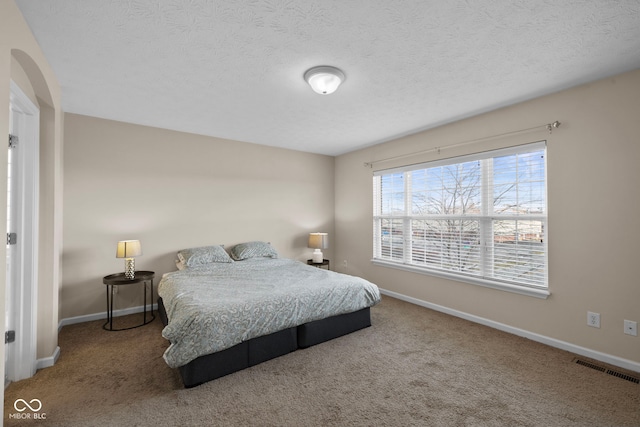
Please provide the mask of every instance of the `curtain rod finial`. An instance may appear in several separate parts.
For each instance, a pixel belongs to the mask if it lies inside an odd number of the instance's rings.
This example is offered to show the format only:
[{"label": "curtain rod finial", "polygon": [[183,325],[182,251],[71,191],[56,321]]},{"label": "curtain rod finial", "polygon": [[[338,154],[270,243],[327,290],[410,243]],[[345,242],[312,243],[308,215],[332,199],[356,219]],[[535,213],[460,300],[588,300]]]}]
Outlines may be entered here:
[{"label": "curtain rod finial", "polygon": [[555,121],[552,123],[547,124],[547,128],[550,134],[551,134],[553,129],[557,129],[561,124],[561,122],[557,121]]}]

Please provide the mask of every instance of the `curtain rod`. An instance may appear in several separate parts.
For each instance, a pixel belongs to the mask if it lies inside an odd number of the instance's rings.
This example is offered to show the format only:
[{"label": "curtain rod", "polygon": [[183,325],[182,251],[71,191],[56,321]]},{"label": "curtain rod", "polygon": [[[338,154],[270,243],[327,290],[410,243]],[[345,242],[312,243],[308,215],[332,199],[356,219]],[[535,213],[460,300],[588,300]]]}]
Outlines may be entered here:
[{"label": "curtain rod", "polygon": [[525,129],[489,136],[453,144],[440,147],[435,147],[420,151],[379,160],[364,163],[364,167],[372,168],[374,164],[381,163],[430,152],[435,151],[439,153],[441,149],[450,148],[466,145],[492,139],[524,133],[544,128],[548,130],[549,134],[551,134],[553,130],[558,128],[562,123],[558,121],[554,121],[554,122]]}]

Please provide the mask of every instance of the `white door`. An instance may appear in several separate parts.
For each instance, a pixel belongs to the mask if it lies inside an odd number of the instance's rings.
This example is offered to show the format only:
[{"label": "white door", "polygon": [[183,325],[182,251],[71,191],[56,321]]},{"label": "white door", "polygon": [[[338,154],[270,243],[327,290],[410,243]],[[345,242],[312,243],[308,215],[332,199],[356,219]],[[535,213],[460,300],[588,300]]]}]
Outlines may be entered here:
[{"label": "white door", "polygon": [[36,297],[37,293],[38,185],[39,110],[21,90],[11,81],[10,121],[10,141],[8,145],[7,192],[7,239],[5,319],[5,387],[10,382],[30,377],[36,372]]},{"label": "white door", "polygon": [[[7,239],[6,278],[5,321],[6,328],[5,341],[5,388],[15,378],[16,356],[15,352],[16,308],[16,293],[14,288],[17,282],[15,275],[17,271],[17,265],[18,246],[8,238],[16,232],[16,210],[18,203],[16,199],[17,195],[16,165],[20,126],[19,121],[21,117],[20,111],[14,111],[13,102],[10,107],[9,128],[10,135],[9,139],[7,177]],[[12,340],[8,341],[8,334],[12,334]]]}]

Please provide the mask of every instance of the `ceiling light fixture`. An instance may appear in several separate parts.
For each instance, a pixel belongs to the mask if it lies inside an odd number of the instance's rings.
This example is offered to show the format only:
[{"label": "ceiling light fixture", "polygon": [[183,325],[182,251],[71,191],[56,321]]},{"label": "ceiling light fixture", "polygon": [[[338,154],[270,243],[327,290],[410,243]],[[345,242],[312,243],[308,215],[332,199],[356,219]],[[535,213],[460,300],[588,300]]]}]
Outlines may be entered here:
[{"label": "ceiling light fixture", "polygon": [[341,83],[346,80],[344,73],[340,70],[334,67],[328,66],[317,66],[319,67],[314,67],[305,72],[304,78],[315,92],[319,94],[326,95],[335,92]]}]

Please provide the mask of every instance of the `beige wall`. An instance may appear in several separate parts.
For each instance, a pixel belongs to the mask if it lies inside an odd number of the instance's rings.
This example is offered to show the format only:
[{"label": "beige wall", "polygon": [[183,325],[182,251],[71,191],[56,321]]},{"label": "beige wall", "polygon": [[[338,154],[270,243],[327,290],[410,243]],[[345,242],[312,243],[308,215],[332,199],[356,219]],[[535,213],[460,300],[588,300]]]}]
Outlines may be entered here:
[{"label": "beige wall", "polygon": [[[9,105],[10,81],[14,80],[40,109],[40,214],[39,223],[40,231],[38,273],[37,340],[37,358],[50,358],[54,355],[57,345],[59,269],[59,261],[61,242],[61,217],[54,213],[61,211],[61,201],[62,171],[61,166],[62,140],[62,113],[60,105],[60,90],[57,80],[17,7],[12,0],[2,0],[0,4],[0,135],[7,135],[9,130]],[[6,150],[0,150],[0,188],[6,188],[7,164]],[[5,308],[5,263],[0,263],[0,305]],[[6,195],[0,209],[0,224],[6,224]],[[1,368],[4,373],[4,345],[0,355]],[[0,248],[0,259],[4,259],[6,252],[3,244]],[[4,330],[4,316],[0,316],[0,328]]]},{"label": "beige wall", "polygon": [[[640,228],[636,226],[640,209],[640,70],[572,89],[341,156],[336,159],[336,238],[335,265],[347,272],[365,277],[387,290],[463,313],[500,323],[554,340],[609,355],[640,368],[640,338],[623,334],[623,319],[640,322],[640,282],[637,265]],[[362,167],[364,163],[532,127],[560,120],[563,125],[550,135],[545,130],[448,149],[377,164],[373,170],[544,139],[548,140],[549,272],[550,297],[544,300],[409,272],[372,265],[372,168]],[[586,326],[587,310],[601,313],[601,329]]]},{"label": "beige wall", "polygon": [[[155,271],[158,279],[163,273],[175,270],[175,254],[179,249],[223,243],[228,249],[234,244],[252,240],[270,241],[283,257],[303,260],[310,258],[311,250],[306,247],[309,232],[322,231],[334,234],[333,157],[305,153],[141,126],[71,114],[65,114],[65,152],[63,281],[61,291],[61,319],[104,312],[106,308],[105,293],[102,276],[123,271],[124,260],[115,258],[116,242],[125,239],[140,239],[144,255],[136,259],[136,269]],[[121,288],[114,310],[140,305],[141,290]]]}]

